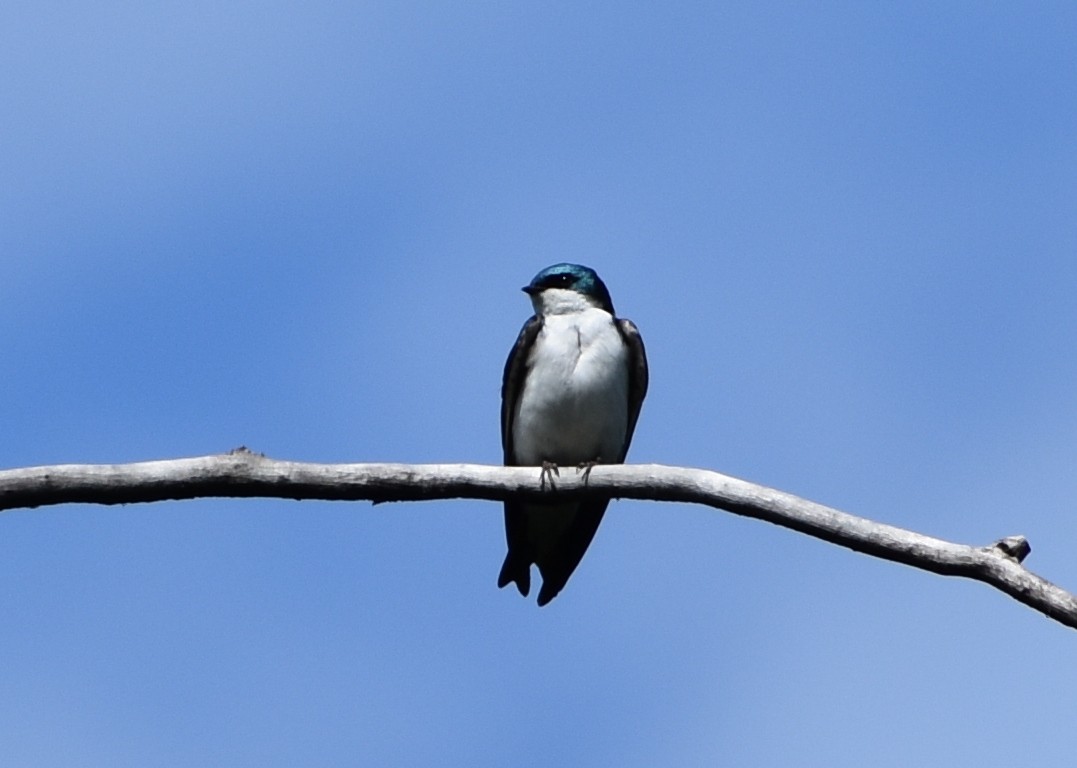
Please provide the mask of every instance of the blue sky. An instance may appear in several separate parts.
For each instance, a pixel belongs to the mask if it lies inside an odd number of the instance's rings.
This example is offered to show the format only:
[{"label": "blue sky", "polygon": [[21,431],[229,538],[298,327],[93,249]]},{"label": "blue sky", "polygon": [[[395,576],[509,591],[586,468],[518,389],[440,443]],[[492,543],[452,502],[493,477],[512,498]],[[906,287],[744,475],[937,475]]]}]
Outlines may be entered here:
[{"label": "blue sky", "polygon": [[[1034,545],[1028,566],[1065,587],[1077,589],[1077,388],[1077,46],[1077,11],[1064,4],[458,3],[11,3],[0,9],[0,375],[0,466],[127,461],[219,453],[242,444],[277,458],[316,461],[499,462],[498,401],[502,364],[530,305],[519,289],[544,265],[573,260],[595,266],[648,344],[652,381],[629,459],[712,468],[892,524],[975,545],[1020,532]],[[702,507],[616,501],[568,588],[544,610],[494,585],[505,547],[499,505],[469,501],[377,506],[267,500],[208,500],[116,508],[58,507],[0,515],[0,745],[13,766],[390,765],[766,766],[1058,765],[1070,760],[1077,693],[1077,635],[982,585],[930,575]]]}]

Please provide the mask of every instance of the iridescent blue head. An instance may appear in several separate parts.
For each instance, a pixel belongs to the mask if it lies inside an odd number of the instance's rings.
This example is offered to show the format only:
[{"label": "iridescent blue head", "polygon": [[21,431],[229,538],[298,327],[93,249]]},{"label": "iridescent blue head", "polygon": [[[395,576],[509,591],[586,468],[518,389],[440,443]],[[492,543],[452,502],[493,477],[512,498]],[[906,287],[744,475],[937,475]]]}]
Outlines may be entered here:
[{"label": "iridescent blue head", "polygon": [[582,265],[566,263],[562,263],[546,267],[534,277],[530,284],[522,289],[534,299],[549,289],[556,289],[573,291],[584,296],[592,303],[613,315],[614,311],[609,291],[601,279],[593,269]]}]

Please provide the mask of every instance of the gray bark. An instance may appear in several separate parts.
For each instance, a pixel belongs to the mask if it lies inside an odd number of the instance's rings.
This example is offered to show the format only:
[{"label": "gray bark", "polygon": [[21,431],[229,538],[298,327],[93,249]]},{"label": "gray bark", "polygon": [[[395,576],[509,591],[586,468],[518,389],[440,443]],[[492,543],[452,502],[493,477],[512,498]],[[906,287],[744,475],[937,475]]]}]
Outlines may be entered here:
[{"label": "gray bark", "polygon": [[1014,535],[980,547],[954,543],[856,516],[779,491],[707,470],[655,465],[599,465],[587,476],[567,467],[543,484],[539,468],[456,464],[317,464],[273,460],[241,448],[223,455],[112,465],[56,465],[0,471],[0,511],[68,503],[117,504],[212,497],[265,497],[383,502],[465,498],[499,501],[512,497],[541,498],[591,495],[646,500],[698,503],[786,527],[867,554],[947,576],[957,576],[984,582],[1064,625],[1077,629],[1077,597],[1026,569],[1022,563],[1032,549],[1024,537]]}]

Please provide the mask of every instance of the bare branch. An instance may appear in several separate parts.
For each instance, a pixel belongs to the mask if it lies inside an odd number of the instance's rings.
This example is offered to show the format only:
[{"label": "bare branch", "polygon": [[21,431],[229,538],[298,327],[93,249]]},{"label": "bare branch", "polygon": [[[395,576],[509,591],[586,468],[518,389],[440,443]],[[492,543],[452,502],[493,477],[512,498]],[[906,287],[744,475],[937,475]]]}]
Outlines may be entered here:
[{"label": "bare branch", "polygon": [[870,555],[944,575],[962,577],[984,582],[1068,627],[1077,628],[1077,597],[1022,567],[1031,547],[1022,536],[1007,537],[983,548],[957,544],[851,515],[792,495],[707,470],[651,465],[599,465],[586,480],[572,472],[561,472],[553,489],[541,487],[539,468],[454,464],[316,464],[273,460],[240,448],[225,455],[114,465],[57,465],[0,471],[0,510],[70,503],[114,504],[213,497],[262,497],[383,502],[457,498],[503,500],[514,497],[543,498],[593,495],[636,499],[698,503],[779,525]]}]

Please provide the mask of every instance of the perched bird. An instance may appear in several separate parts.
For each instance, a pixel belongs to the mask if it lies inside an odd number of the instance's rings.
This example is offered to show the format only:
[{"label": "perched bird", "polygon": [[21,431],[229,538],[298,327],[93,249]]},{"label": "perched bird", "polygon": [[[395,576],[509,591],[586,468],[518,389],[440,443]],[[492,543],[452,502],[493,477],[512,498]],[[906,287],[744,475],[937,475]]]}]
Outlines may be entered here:
[{"label": "perched bird", "polygon": [[[643,342],[635,325],[630,320],[616,318],[608,289],[592,268],[564,262],[541,270],[523,291],[529,294],[535,313],[523,327],[507,360],[502,387],[501,434],[506,466],[542,466],[546,477],[560,465],[588,471],[596,463],[623,463],[648,385],[648,371]],[[499,588],[513,582],[524,597],[530,592],[530,564],[536,563],[543,580],[537,603],[544,606],[560,592],[579,563],[594,536],[609,502],[607,498],[551,503],[505,501],[505,522],[508,551],[498,579]]]}]

